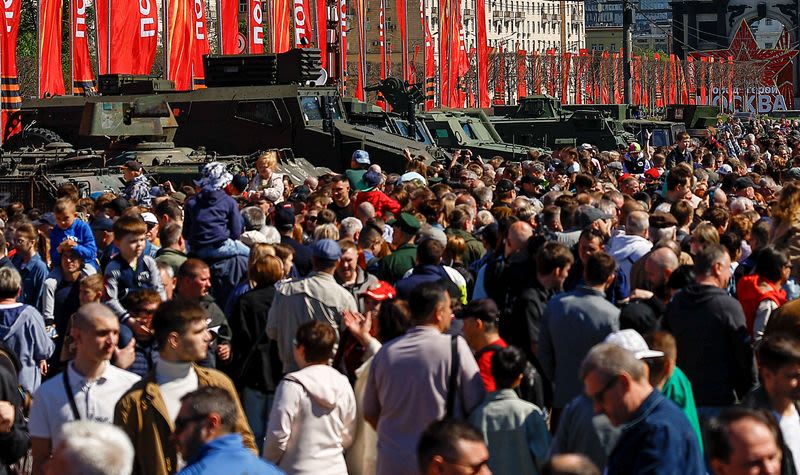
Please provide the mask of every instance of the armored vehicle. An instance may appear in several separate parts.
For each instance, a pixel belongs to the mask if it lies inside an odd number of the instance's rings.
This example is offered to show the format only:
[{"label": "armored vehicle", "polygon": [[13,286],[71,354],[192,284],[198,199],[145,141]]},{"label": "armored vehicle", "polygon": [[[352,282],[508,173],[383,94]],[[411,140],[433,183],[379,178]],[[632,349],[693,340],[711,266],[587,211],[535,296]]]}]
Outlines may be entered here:
[{"label": "armored vehicle", "polygon": [[629,119],[622,122],[626,130],[635,136],[637,142],[643,144],[645,140],[645,131],[649,131],[651,135],[650,140],[650,145],[654,147],[665,146],[673,146],[676,142],[678,133],[686,131],[684,124],[674,122],[637,119]]},{"label": "armored vehicle", "polygon": [[673,122],[679,122],[684,124],[687,131],[692,137],[705,138],[705,128],[716,126],[719,113],[719,107],[715,106],[675,104],[666,106],[665,120]]},{"label": "armored vehicle", "polygon": [[504,142],[485,113],[479,109],[449,110],[433,111],[420,114],[420,118],[422,119],[439,146],[451,151],[457,149],[468,149],[475,155],[479,155],[485,159],[490,159],[495,156],[499,156],[509,160],[524,160],[529,150],[535,147],[509,143]]},{"label": "armored vehicle", "polygon": [[403,150],[407,148],[414,154],[433,161],[437,148],[388,131],[350,123],[336,88],[312,85],[319,72],[319,50],[303,49],[280,54],[207,56],[205,62],[207,88],[190,91],[175,91],[170,82],[153,78],[116,75],[101,76],[99,83],[101,96],[81,97],[74,96],[26,100],[18,114],[25,126],[22,135],[11,140],[10,149],[26,145],[40,145],[56,141],[66,141],[78,148],[106,149],[109,142],[104,137],[80,135],[79,126],[85,105],[99,103],[130,103],[140,97],[156,96],[167,102],[178,124],[173,140],[176,147],[202,148],[223,155],[242,155],[265,149],[292,149],[296,155],[306,157],[316,165],[341,171],[348,166],[352,153],[357,149],[367,149],[373,161],[388,171],[403,171],[405,164]]},{"label": "armored vehicle", "polygon": [[518,106],[495,107],[495,116],[491,117],[491,122],[504,142],[539,147],[560,148],[588,143],[598,146],[602,150],[611,150],[626,146],[633,140],[632,136],[620,128],[616,122],[601,111],[593,109],[589,106],[575,110],[565,110],[558,99],[548,95],[534,95],[521,99]]}]

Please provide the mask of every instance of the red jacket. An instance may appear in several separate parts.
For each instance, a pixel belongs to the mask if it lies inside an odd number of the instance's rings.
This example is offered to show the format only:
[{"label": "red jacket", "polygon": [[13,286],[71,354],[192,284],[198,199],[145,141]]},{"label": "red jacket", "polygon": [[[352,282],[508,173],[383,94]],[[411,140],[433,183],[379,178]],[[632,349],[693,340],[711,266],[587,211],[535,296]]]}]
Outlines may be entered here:
[{"label": "red jacket", "polygon": [[[750,274],[739,279],[736,288],[737,297],[745,314],[748,331],[753,337],[753,328],[757,310],[760,303],[766,300],[771,300],[779,306],[783,305],[787,300],[786,292],[778,287],[775,283],[770,282],[762,278],[756,274]],[[766,291],[764,287],[768,287]],[[763,286],[760,284],[767,284]]]},{"label": "red jacket", "polygon": [[390,197],[380,190],[376,189],[369,191],[361,191],[357,193],[355,200],[355,209],[363,202],[369,202],[374,206],[377,217],[383,218],[383,217],[386,212],[390,212],[396,216],[399,214],[401,207],[400,203]]}]

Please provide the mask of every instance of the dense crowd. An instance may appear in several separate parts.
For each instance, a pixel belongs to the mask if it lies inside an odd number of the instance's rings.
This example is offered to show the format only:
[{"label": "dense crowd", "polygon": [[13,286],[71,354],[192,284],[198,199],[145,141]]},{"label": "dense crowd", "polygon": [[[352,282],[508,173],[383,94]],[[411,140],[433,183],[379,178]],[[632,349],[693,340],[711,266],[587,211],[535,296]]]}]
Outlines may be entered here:
[{"label": "dense crowd", "polygon": [[404,173],[386,173],[359,149],[344,174],[327,174],[296,183],[280,172],[275,151],[262,154],[249,174],[234,174],[221,162],[207,163],[193,186],[153,185],[143,164],[131,160],[124,165],[124,190],[81,197],[73,184],[61,186],[53,209],[35,209],[15,201],[1,210],[0,259],[0,473],[118,474],[273,473],[306,474],[640,474],[800,473],[800,202],[800,122],[762,119],[742,122],[732,116],[696,139],[682,132],[672,147],[633,143],[624,150],[600,151],[589,143],[548,153],[532,149],[522,162],[456,151],[449,162],[428,163],[407,153]]}]

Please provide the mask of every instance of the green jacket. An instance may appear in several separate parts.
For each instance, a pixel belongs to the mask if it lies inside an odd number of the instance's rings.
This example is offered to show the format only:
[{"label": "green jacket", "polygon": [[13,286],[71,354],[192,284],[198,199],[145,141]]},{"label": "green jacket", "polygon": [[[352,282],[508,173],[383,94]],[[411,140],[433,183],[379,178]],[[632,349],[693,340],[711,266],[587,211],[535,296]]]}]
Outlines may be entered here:
[{"label": "green jacket", "polygon": [[415,244],[407,243],[398,248],[391,254],[381,259],[379,263],[378,274],[379,279],[386,281],[394,285],[409,270],[416,264],[416,257],[417,247]]},{"label": "green jacket", "polygon": [[163,263],[169,265],[173,270],[175,276],[177,276],[179,267],[186,261],[188,257],[185,253],[175,249],[163,247],[157,251],[155,259],[157,263]]},{"label": "green jacket", "polygon": [[673,373],[665,383],[661,391],[664,396],[674,402],[685,414],[696,434],[702,455],[704,450],[702,436],[691,384],[688,378],[680,368],[675,367]]},{"label": "green jacket", "polygon": [[465,267],[469,267],[474,262],[480,259],[484,255],[486,251],[482,243],[471,234],[464,230],[451,228],[448,228],[446,232],[449,236],[459,237],[464,239],[466,247],[463,263]]},{"label": "green jacket", "polygon": [[[168,417],[168,411],[155,379],[155,369],[144,378],[135,384],[118,402],[115,409],[114,423],[126,432],[134,446],[135,454],[133,475],[170,475],[177,472],[177,449],[171,438],[175,423]],[[254,436],[246,419],[236,391],[230,379],[219,371],[194,365],[200,387],[207,386],[222,388],[227,391],[236,402],[237,410],[236,432],[241,433],[245,446],[257,454]]]}]

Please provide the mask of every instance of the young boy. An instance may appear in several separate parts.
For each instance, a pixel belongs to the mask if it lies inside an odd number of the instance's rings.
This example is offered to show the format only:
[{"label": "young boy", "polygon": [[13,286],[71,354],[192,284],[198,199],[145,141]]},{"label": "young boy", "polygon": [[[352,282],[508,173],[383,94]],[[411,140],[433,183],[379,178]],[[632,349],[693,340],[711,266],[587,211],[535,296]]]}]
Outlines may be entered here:
[{"label": "young boy", "polygon": [[114,245],[119,249],[119,253],[111,259],[105,270],[106,303],[115,312],[122,322],[129,318],[128,310],[121,304],[121,300],[130,293],[145,289],[152,289],[157,291],[163,300],[166,299],[164,289],[156,262],[152,257],[143,254],[145,247],[147,224],[139,218],[132,216],[122,216],[113,224],[114,238]]},{"label": "young boy", "polygon": [[68,198],[59,198],[55,204],[54,211],[56,225],[50,234],[51,246],[50,257],[54,266],[61,262],[61,253],[68,248],[74,248],[87,265],[97,268],[96,256],[97,248],[94,236],[89,225],[81,220],[77,219],[77,215],[75,202]]},{"label": "young boy", "polygon": [[522,351],[514,347],[507,347],[494,352],[491,362],[491,370],[497,390],[488,394],[481,405],[471,415],[468,421],[482,433],[489,449],[490,455],[488,465],[492,473],[517,473],[536,474],[547,458],[550,444],[550,437],[540,408],[519,398],[514,390],[522,381],[527,359]]}]

